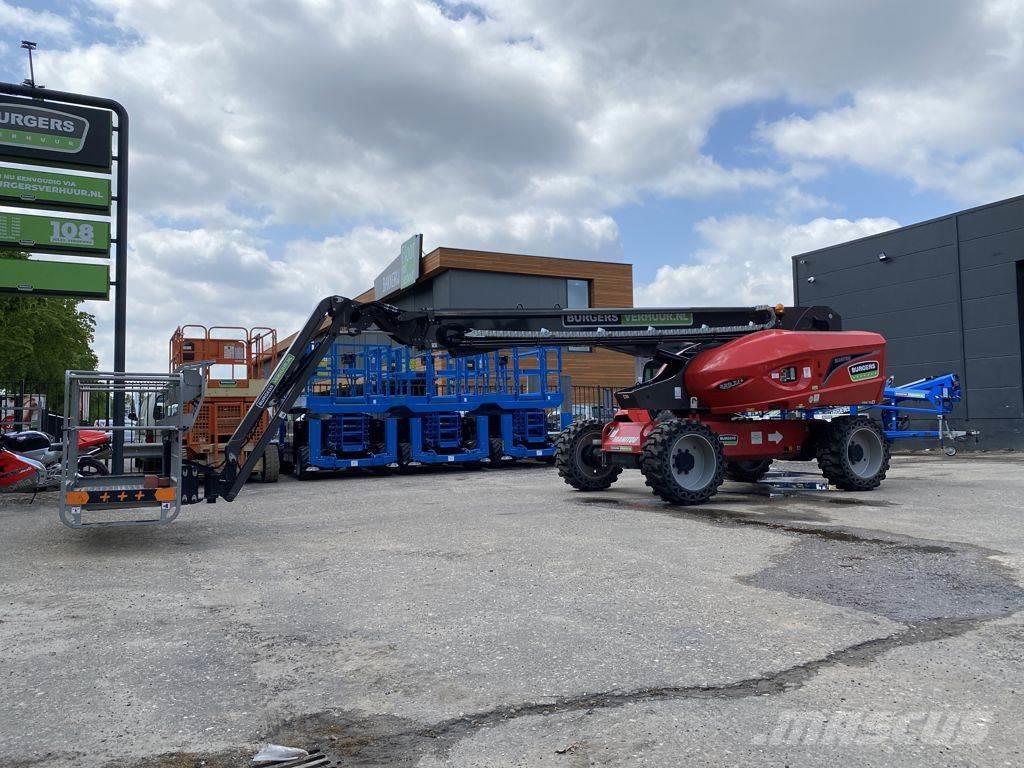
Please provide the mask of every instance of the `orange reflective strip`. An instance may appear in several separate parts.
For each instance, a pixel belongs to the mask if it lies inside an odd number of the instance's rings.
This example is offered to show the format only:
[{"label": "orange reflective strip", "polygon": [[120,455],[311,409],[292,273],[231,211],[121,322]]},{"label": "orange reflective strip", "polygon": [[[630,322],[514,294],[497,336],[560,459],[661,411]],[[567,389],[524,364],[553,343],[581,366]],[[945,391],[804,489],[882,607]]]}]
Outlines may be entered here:
[{"label": "orange reflective strip", "polygon": [[75,491],[66,493],[66,501],[68,505],[75,506],[81,506],[88,503],[89,497],[87,492]]},{"label": "orange reflective strip", "polygon": [[154,492],[154,498],[159,501],[174,501],[176,497],[175,489],[170,487],[165,487],[163,488],[157,488]]}]

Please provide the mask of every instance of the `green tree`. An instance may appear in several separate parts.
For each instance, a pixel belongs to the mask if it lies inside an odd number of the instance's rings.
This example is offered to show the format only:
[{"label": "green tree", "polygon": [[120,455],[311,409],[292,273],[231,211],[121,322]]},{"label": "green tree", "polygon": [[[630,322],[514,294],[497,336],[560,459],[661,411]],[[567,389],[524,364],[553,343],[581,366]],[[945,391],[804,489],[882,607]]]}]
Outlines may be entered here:
[{"label": "green tree", "polygon": [[[11,295],[0,295],[0,383],[23,381],[45,383],[62,383],[66,369],[95,370],[98,360],[91,348],[94,336],[95,317],[79,308],[80,301],[73,299]],[[0,249],[0,259],[25,259],[28,255],[18,251]]]}]

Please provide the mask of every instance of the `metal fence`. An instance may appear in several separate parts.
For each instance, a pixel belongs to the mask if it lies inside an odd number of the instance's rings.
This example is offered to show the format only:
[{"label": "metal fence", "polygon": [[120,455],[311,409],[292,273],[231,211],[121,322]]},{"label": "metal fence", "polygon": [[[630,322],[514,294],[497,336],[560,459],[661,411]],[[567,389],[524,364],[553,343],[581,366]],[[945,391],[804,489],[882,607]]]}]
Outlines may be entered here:
[{"label": "metal fence", "polygon": [[609,421],[617,409],[617,405],[614,396],[616,389],[611,387],[587,386],[572,385],[571,411],[574,421],[586,419],[597,419],[601,421]]},{"label": "metal fence", "polygon": [[63,383],[44,383],[20,381],[16,382],[0,382],[0,432],[32,430],[40,430],[55,436],[61,435],[62,425]]}]

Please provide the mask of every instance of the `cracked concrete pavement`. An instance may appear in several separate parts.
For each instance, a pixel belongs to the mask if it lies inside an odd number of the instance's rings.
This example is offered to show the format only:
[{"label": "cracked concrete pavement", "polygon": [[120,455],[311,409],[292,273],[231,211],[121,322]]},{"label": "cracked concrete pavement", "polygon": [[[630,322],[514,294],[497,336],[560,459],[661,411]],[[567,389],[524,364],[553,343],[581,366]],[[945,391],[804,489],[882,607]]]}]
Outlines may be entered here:
[{"label": "cracked concrete pavement", "polygon": [[1024,460],[1014,455],[900,456],[880,491],[765,498],[751,486],[731,484],[706,507],[683,509],[662,504],[648,493],[638,473],[626,473],[608,492],[574,493],[547,467],[293,481],[247,488],[235,503],[191,507],[168,528],[71,531],[58,524],[53,496],[0,498],[0,683],[0,749],[10,764],[162,766],[244,764],[261,741],[320,746],[341,765],[826,765],[1018,765],[1024,745],[1018,702],[1024,681],[1024,529],[1020,521]]}]

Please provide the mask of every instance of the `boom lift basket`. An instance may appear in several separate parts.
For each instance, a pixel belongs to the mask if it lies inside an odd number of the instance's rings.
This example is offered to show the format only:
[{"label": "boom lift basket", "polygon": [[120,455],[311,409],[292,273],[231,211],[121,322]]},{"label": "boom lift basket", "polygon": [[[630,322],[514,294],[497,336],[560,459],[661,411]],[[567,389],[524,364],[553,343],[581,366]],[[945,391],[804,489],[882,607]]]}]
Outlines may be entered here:
[{"label": "boom lift basket", "polygon": [[[189,366],[171,374],[150,374],[71,371],[66,372],[64,444],[59,515],[63,523],[73,528],[119,525],[156,525],[171,523],[180,513],[183,436],[192,425],[205,392],[205,377],[201,366]],[[125,427],[105,426],[105,430],[124,431],[126,460],[145,467],[156,466],[156,471],[118,473],[84,476],[78,473],[78,433],[83,429],[93,429],[82,417],[84,403],[104,403],[113,400],[115,393],[122,394],[128,411]],[[133,414],[147,408],[153,414],[152,422],[142,427],[134,423]]]}]

